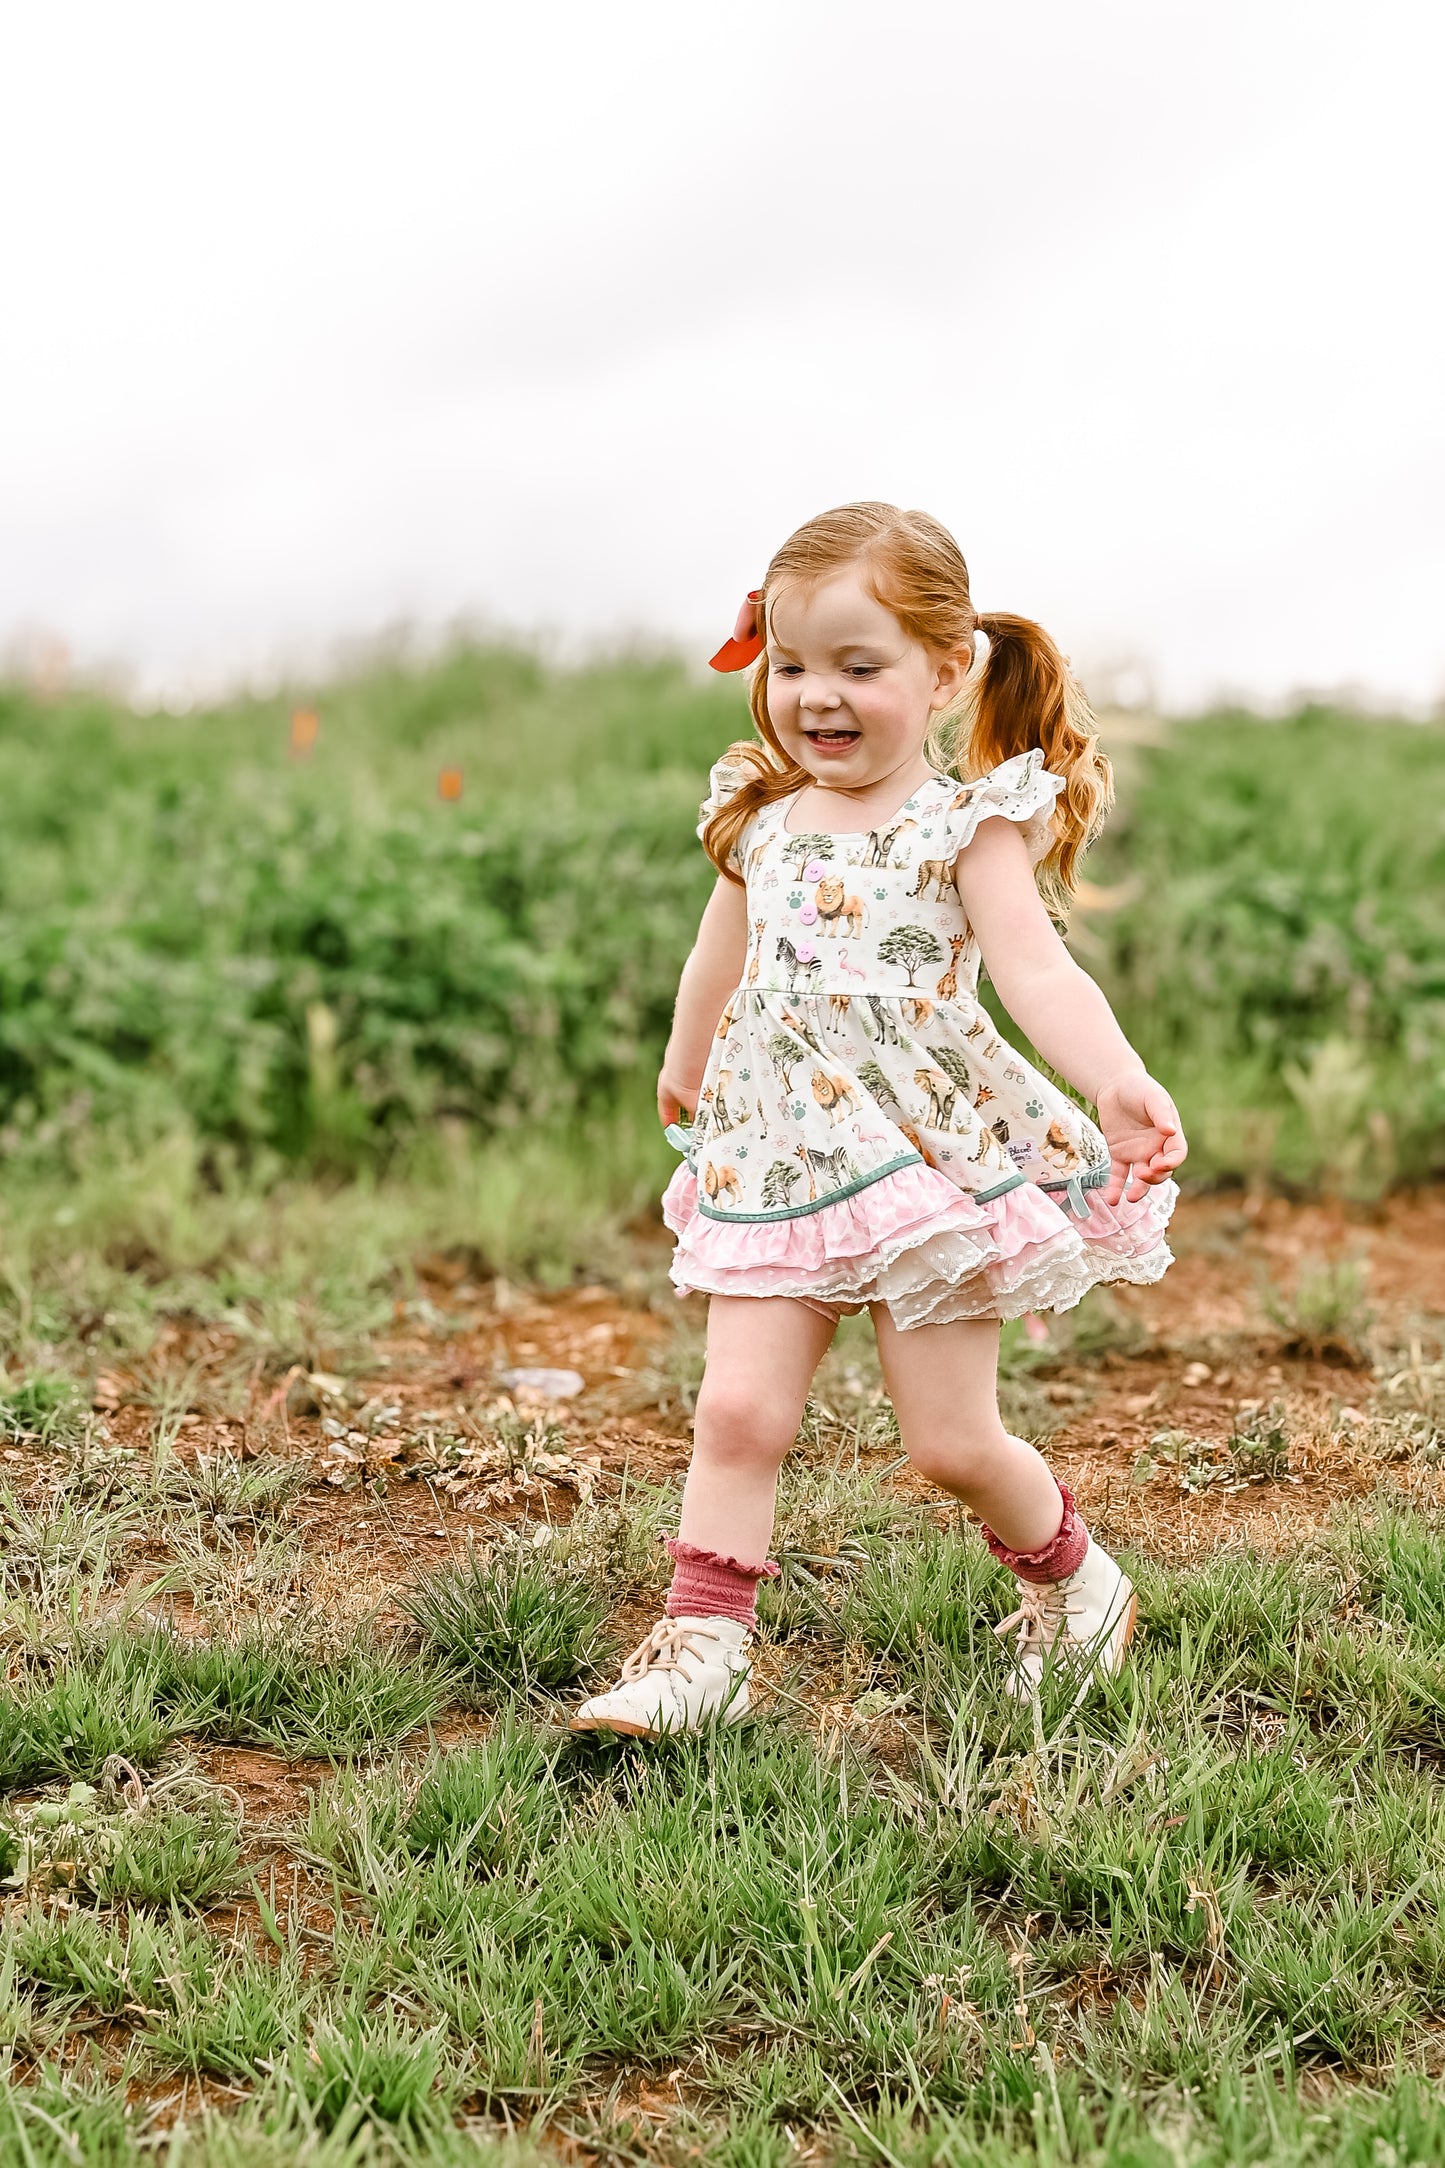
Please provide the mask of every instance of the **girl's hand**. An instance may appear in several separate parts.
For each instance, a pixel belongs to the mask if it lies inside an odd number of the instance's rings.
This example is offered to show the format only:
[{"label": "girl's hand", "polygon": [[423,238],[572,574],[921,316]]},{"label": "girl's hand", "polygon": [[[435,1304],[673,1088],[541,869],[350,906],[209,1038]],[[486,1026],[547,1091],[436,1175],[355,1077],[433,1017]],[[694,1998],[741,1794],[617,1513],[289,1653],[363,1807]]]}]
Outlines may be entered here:
[{"label": "girl's hand", "polygon": [[657,1081],[657,1103],[660,1120],[664,1128],[677,1121],[685,1110],[689,1122],[693,1119],[697,1102],[698,1088],[697,1083],[672,1071],[665,1059]]},{"label": "girl's hand", "polygon": [[1106,1204],[1140,1201],[1148,1186],[1167,1179],[1188,1154],[1177,1110],[1166,1091],[1141,1068],[1114,1077],[1100,1089],[1097,1102],[1098,1122],[1110,1150],[1111,1174],[1103,1195]]}]

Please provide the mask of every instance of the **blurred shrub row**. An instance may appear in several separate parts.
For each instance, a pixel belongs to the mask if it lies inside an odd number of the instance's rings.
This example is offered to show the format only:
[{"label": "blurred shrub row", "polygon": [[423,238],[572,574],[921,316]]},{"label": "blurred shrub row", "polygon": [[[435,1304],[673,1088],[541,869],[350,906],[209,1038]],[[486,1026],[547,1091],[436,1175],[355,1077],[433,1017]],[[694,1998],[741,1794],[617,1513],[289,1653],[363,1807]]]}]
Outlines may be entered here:
[{"label": "blurred shrub row", "polygon": [[[381,662],[325,694],[315,752],[291,756],[286,703],[260,700],[190,717],[137,716],[92,696],[42,705],[17,690],[0,695],[0,780],[7,840],[0,862],[0,1153],[56,1152],[96,1122],[150,1135],[182,1121],[248,1159],[362,1165],[448,1116],[482,1133],[650,1104],[678,975],[713,877],[692,832],[709,762],[746,721],[735,685],[693,685],[672,662],[627,662],[567,675],[520,654],[471,648],[412,669]],[[1309,712],[1285,723],[1222,715],[1171,727],[1158,744],[1120,744],[1120,810],[1088,870],[1114,903],[1078,915],[1075,947],[1194,1126],[1195,1169],[1333,1177],[1365,1187],[1430,1166],[1445,1116],[1445,731]],[[460,802],[438,796],[440,767],[462,770]]]},{"label": "blurred shrub row", "polygon": [[1225,714],[1172,725],[1159,742],[1126,756],[1121,810],[1090,866],[1096,878],[1128,879],[1134,898],[1122,910],[1083,917],[1084,960],[1112,995],[1126,1028],[1190,1117],[1195,1170],[1283,1174],[1365,1191],[1445,1167],[1445,729],[1309,710],[1282,722]]}]

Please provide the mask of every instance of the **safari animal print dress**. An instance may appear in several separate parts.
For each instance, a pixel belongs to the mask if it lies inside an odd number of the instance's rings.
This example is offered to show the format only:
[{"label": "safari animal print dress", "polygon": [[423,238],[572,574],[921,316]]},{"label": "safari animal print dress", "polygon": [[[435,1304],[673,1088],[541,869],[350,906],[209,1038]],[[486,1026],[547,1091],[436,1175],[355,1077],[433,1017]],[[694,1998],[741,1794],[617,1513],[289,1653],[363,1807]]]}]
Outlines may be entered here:
[{"label": "safari animal print dress", "polygon": [[[1157,1281],[1173,1258],[1163,1235],[1179,1191],[1168,1179],[1135,1203],[1104,1204],[1109,1152],[1097,1124],[1002,1039],[976,994],[980,954],[953,881],[953,859],[986,817],[1019,823],[1035,865],[1049,849],[1051,808],[1064,783],[1030,750],[969,783],[935,775],[871,832],[788,834],[787,819],[799,793],[763,808],[740,836],[733,862],[746,881],[749,930],[745,975],[721,1015],[691,1125],[670,1125],[667,1137],[684,1155],[661,1200],[677,1245],[669,1272],[678,1292],[794,1297],[833,1316],[883,1301],[899,1328],[1070,1307],[1095,1283]],[[697,832],[745,778],[722,760],[713,766]]]}]

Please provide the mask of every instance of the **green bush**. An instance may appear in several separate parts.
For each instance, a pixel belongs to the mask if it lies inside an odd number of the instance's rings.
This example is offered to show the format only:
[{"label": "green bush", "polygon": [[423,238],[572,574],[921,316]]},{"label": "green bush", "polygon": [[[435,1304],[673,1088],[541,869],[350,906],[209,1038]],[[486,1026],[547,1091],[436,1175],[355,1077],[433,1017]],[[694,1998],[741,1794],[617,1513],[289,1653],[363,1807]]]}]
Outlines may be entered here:
[{"label": "green bush", "polygon": [[1102,952],[1084,957],[1114,1001],[1126,1030],[1199,1128],[1196,1157],[1249,1173],[1251,1156],[1299,1176],[1387,1177],[1445,1164],[1445,753],[1445,729],[1355,718],[1311,708],[1284,722],[1226,713],[1171,727],[1164,744],[1134,750],[1120,807],[1089,870],[1100,882],[1132,877],[1139,892],[1124,909],[1084,917]]},{"label": "green bush", "polygon": [[[449,1115],[483,1135],[603,1116],[637,1098],[665,1043],[678,976],[713,876],[692,832],[709,762],[748,723],[736,685],[692,685],[677,662],[626,662],[566,676],[516,652],[461,648],[420,669],[381,663],[325,693],[315,757],[291,759],[282,701],[240,703],[200,717],[138,717],[93,695],[42,708],[20,691],[0,692],[0,772],[10,840],[0,865],[0,1151],[59,1152],[96,1122],[150,1137],[179,1125],[263,1168],[281,1159],[352,1168],[373,1162]],[[1445,823],[1445,731],[1309,711],[1283,723],[1225,714],[1171,727],[1159,745],[1127,748],[1119,807],[1089,873],[1098,882],[1137,881],[1131,904],[1078,916],[1078,953],[1111,995],[1125,1028],[1176,1093],[1192,1137],[1191,1172],[1262,1167],[1364,1187],[1427,1169],[1445,1128]],[[462,801],[442,803],[435,781],[441,764],[463,769]]]}]

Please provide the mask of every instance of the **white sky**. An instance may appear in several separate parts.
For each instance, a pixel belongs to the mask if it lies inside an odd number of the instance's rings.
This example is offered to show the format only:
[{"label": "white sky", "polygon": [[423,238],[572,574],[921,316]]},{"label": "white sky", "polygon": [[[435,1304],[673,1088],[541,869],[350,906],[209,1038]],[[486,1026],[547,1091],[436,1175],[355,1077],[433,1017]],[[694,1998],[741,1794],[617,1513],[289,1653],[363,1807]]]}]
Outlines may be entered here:
[{"label": "white sky", "polygon": [[813,510],[865,495],[925,506],[953,527],[970,562],[977,604],[1039,616],[1106,694],[1112,665],[1139,657],[1166,705],[1348,683],[1423,710],[1445,694],[1445,424],[1438,97],[1445,29],[1431,0],[1164,0],[889,0],[559,0],[527,7],[482,0],[49,1],[5,14],[0,226],[8,306],[0,356],[0,633],[52,627],[82,661],[123,658],[170,691],[325,654],[334,640],[405,618],[431,628],[459,613],[577,641],[643,631],[710,651],[779,540]]}]

